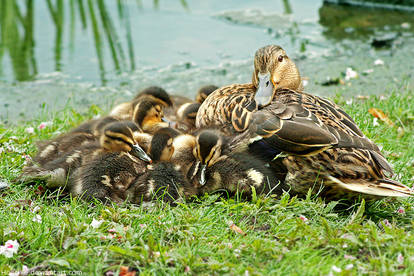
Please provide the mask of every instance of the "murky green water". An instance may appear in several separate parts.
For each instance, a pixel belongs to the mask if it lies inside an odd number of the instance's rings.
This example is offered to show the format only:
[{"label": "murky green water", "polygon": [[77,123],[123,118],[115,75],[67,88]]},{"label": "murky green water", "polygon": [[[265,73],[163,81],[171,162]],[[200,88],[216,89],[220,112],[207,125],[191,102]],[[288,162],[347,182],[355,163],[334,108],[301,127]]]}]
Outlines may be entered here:
[{"label": "murky green water", "polygon": [[[413,85],[414,63],[414,13],[344,7],[325,4],[320,1],[301,0],[295,1],[273,1],[265,0],[253,1],[231,0],[190,1],[176,0],[141,1],[123,0],[76,1],[50,0],[24,1],[4,0],[0,4],[1,41],[0,46],[0,120],[10,122],[35,116],[42,112],[58,110],[68,103],[82,109],[93,103],[100,105],[107,109],[115,103],[130,98],[137,90],[149,85],[159,85],[173,93],[192,96],[200,85],[212,83],[218,85],[249,82],[251,78],[252,58],[256,49],[267,44],[278,44],[284,47],[296,61],[303,75],[308,78],[307,91],[321,95],[331,95],[339,92],[346,95],[369,94],[387,94],[390,90]],[[345,80],[345,84],[325,86],[327,77],[345,79],[344,73],[349,66],[358,73],[358,78]],[[374,65],[377,60],[383,61],[384,65]]]}]

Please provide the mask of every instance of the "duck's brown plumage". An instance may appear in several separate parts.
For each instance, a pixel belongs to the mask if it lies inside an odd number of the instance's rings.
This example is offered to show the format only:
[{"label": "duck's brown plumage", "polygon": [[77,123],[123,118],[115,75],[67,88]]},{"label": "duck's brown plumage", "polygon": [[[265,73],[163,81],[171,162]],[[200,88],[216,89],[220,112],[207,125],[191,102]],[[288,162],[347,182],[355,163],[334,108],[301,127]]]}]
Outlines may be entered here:
[{"label": "duck's brown plumage", "polygon": [[[322,185],[326,187],[322,193],[326,197],[338,199],[348,196],[354,196],[361,193],[367,196],[407,196],[412,194],[411,190],[404,185],[388,178],[387,174],[392,173],[392,169],[375,144],[364,136],[362,132],[349,115],[337,105],[328,100],[312,95],[282,87],[274,89],[271,103],[259,109],[255,101],[257,85],[251,84],[240,84],[227,86],[217,90],[207,98],[200,108],[197,116],[196,123],[198,127],[214,126],[223,129],[229,136],[242,137],[236,143],[255,145],[251,139],[259,140],[265,148],[280,152],[288,153],[287,157],[282,157],[274,161],[286,171],[285,183],[289,185],[298,193],[303,194],[313,187],[316,194]],[[272,61],[270,68],[279,68],[273,64],[275,57],[267,55],[275,51],[267,49],[260,49],[255,57],[255,72],[268,70],[265,65]]]}]

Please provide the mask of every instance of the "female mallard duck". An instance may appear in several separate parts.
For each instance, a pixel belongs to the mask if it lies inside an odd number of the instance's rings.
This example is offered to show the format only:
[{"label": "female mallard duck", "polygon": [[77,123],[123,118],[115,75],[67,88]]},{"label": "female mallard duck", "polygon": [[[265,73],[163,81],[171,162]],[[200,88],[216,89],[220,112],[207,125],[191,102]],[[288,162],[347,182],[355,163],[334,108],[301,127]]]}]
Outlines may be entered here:
[{"label": "female mallard duck", "polygon": [[86,122],[64,134],[50,140],[38,143],[38,154],[32,159],[38,164],[43,165],[83,145],[97,140],[101,135],[106,126],[115,122],[123,122],[123,124],[128,124],[128,127],[132,132],[137,141],[144,140],[149,140],[148,135],[144,134],[144,132],[153,133],[158,129],[168,126],[165,122],[162,122],[163,112],[160,105],[153,101],[145,100],[135,106],[133,121],[124,121],[112,116],[108,116],[98,119],[91,120]]},{"label": "female mallard duck", "polygon": [[83,164],[94,158],[95,156],[113,152],[123,152],[128,153],[145,162],[153,162],[148,155],[136,141],[133,133],[135,123],[128,121],[121,121],[108,124],[104,129],[102,134],[99,138],[99,141],[92,139],[78,147],[67,148],[67,151],[61,153],[53,159],[40,165],[31,165],[24,168],[20,178],[23,182],[32,181],[36,179],[45,180],[48,188],[65,186],[68,176],[75,170]]},{"label": "female mallard duck", "polygon": [[259,157],[265,158],[274,167],[285,173],[284,182],[291,187],[293,192],[305,195],[312,186],[314,194],[322,190],[321,194],[327,198],[336,199],[361,195],[368,196],[412,196],[412,191],[406,186],[388,178],[386,174],[392,172],[391,167],[373,142],[366,138],[350,116],[334,103],[316,96],[296,91],[301,88],[299,72],[281,47],[271,45],[258,50],[255,55],[253,79],[253,84],[230,85],[215,91],[207,98],[198,111],[196,122],[197,127],[217,126],[233,139],[232,146],[238,149],[248,149]]}]

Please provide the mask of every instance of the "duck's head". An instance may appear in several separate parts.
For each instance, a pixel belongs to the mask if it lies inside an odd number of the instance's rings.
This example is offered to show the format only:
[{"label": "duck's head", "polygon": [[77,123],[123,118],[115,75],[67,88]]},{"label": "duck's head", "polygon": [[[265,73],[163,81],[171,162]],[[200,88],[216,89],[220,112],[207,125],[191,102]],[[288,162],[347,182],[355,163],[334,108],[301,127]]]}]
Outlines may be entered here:
[{"label": "duck's head", "polygon": [[[146,99],[141,101],[135,106],[133,114],[133,121],[137,123],[145,133],[146,132],[151,129],[156,125],[162,124],[165,120],[164,117],[163,106],[155,100]],[[165,126],[168,126],[168,123],[165,123]]]},{"label": "duck's head", "polygon": [[256,51],[254,61],[254,70],[252,78],[252,82],[256,89],[255,101],[261,106],[265,106],[270,104],[276,90],[282,88],[286,88],[296,90],[301,90],[302,84],[299,72],[295,64],[287,55],[285,51],[280,46],[274,45],[270,45],[259,49]]},{"label": "duck's head", "polygon": [[173,139],[180,134],[179,132],[171,128],[167,127],[168,128],[162,128],[155,132],[152,138],[149,148],[149,153],[151,157],[154,162],[163,161],[170,161],[175,149],[174,150]]},{"label": "duck's head", "polygon": [[196,97],[196,101],[201,104],[209,95],[217,89],[220,88],[214,85],[207,85],[202,87],[198,90]]},{"label": "duck's head", "polygon": [[206,168],[210,167],[220,160],[222,156],[222,147],[224,143],[222,136],[216,132],[212,130],[202,130],[196,137],[196,144],[193,150],[194,157],[200,161],[201,167],[200,184],[203,185],[206,183]]},{"label": "duck's head", "polygon": [[104,129],[102,134],[100,137],[100,143],[103,149],[110,152],[127,152],[146,162],[152,163],[152,160],[136,141],[133,133],[136,127],[133,122],[125,121],[121,121],[108,124]]},{"label": "duck's head", "polygon": [[133,99],[135,100],[142,99],[149,99],[157,102],[165,107],[170,107],[174,104],[173,103],[170,96],[163,88],[156,86],[153,86],[146,88],[139,92],[137,96]]}]

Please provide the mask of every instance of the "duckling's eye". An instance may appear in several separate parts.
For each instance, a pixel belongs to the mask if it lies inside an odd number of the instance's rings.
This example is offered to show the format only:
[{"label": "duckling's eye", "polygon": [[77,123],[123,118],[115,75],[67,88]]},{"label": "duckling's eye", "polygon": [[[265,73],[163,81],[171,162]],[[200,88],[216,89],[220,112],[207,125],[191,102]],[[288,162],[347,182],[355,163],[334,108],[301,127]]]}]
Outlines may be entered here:
[{"label": "duckling's eye", "polygon": [[284,57],[281,55],[278,57],[278,61],[281,62],[282,62]]}]

